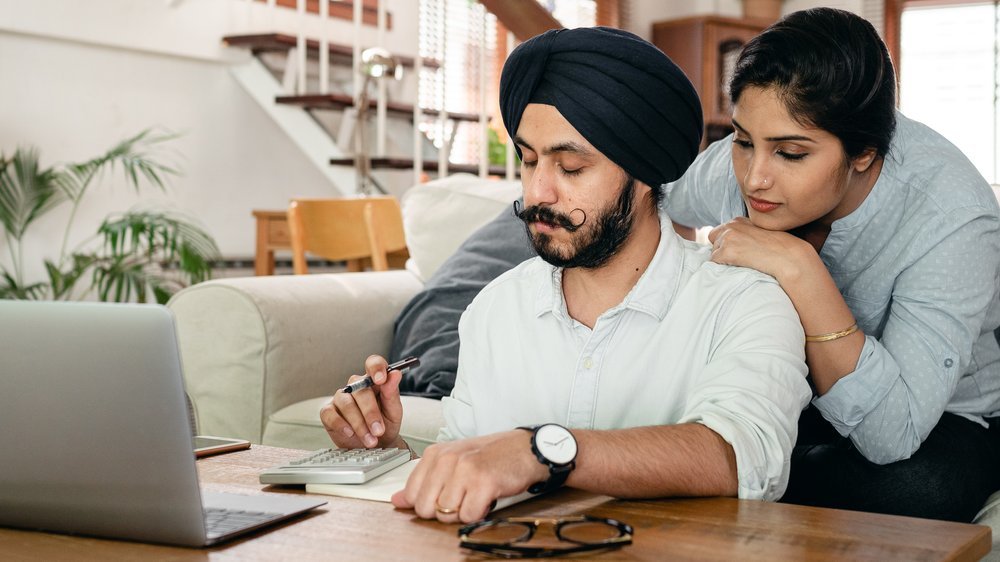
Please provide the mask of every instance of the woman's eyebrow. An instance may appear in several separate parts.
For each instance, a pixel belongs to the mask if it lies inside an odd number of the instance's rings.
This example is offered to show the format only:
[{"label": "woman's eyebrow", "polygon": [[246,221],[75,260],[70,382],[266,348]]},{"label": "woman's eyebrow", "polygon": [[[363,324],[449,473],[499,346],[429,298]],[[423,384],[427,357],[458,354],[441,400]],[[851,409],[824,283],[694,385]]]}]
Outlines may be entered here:
[{"label": "woman's eyebrow", "polygon": [[[782,135],[784,136],[766,137],[764,140],[771,142],[796,141],[815,143],[816,141],[810,137],[802,135]],[[732,124],[744,134],[752,138],[749,132],[734,119],[732,119]]]}]

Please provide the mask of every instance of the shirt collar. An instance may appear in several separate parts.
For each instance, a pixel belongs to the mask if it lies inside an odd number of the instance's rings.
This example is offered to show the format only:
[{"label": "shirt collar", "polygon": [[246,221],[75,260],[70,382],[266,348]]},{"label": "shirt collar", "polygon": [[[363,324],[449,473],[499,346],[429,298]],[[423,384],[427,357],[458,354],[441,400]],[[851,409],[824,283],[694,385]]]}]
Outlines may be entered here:
[{"label": "shirt collar", "polygon": [[[672,224],[664,209],[660,207],[658,214],[660,220],[661,234],[657,249],[648,267],[620,304],[608,310],[604,314],[624,309],[631,309],[654,316],[658,320],[662,320],[669,309],[680,280],[685,254],[682,241],[673,229]],[[549,312],[561,319],[570,320],[562,289],[562,276],[563,270],[537,258],[541,262],[544,275],[540,275],[535,302],[535,314],[539,317]]]}]

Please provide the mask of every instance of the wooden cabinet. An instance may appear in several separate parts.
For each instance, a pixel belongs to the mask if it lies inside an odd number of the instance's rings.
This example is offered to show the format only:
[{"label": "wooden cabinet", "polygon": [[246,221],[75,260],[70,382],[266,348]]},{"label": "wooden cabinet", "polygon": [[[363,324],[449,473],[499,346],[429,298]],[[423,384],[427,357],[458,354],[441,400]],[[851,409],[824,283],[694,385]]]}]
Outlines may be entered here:
[{"label": "wooden cabinet", "polygon": [[701,99],[705,129],[702,148],[711,142],[725,136],[731,132],[731,111],[728,93],[728,82],[738,56],[744,44],[767,26],[768,22],[712,16],[700,16],[653,23],[652,42],[672,59],[687,75],[695,87]]}]

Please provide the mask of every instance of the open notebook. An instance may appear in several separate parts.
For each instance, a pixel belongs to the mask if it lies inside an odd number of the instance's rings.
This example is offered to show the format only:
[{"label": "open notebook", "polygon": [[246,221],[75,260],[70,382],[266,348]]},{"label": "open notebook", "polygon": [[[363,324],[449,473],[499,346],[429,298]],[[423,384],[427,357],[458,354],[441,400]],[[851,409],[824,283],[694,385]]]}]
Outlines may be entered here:
[{"label": "open notebook", "polygon": [[[310,493],[330,495],[375,501],[390,502],[393,494],[398,491],[403,489],[409,476],[421,459],[414,459],[382,475],[362,484],[306,484],[306,491]],[[493,511],[500,509],[536,496],[537,495],[526,492],[512,496],[498,499]]]}]

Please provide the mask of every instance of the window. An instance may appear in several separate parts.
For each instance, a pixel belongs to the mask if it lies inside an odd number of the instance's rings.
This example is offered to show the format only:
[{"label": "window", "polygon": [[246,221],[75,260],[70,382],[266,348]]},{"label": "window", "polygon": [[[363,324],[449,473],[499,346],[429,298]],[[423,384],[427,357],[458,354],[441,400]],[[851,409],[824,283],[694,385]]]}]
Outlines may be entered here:
[{"label": "window", "polygon": [[[486,12],[481,3],[465,0],[420,0],[420,52],[422,57],[439,61],[442,65],[440,69],[425,68],[420,78],[420,106],[427,109],[445,109],[449,112],[479,114],[481,105],[480,73],[486,72],[487,85],[499,78],[492,76],[493,62],[496,53],[495,16]],[[449,160],[454,163],[478,163],[480,135],[477,122],[450,120],[443,129],[436,118],[429,115],[419,127],[440,150],[451,137],[453,127],[457,127]],[[484,42],[486,46],[486,61],[481,69],[480,65],[479,48]]]},{"label": "window", "polygon": [[900,108],[903,113],[934,128],[964,152],[989,182],[1000,183],[1000,146],[997,141],[1000,124],[1000,107],[998,103],[998,88],[1000,36],[1000,1],[956,4],[928,6],[926,2],[904,4],[901,20],[900,55]]},{"label": "window", "polygon": [[567,28],[575,28],[595,25],[596,18],[597,4],[596,0],[538,0],[561,24]]},{"label": "window", "polygon": [[[420,80],[420,106],[429,109],[445,108],[450,112],[479,114],[483,103],[482,96],[486,96],[487,113],[492,117],[491,127],[500,131],[502,127],[497,102],[499,75],[498,53],[505,55],[506,37],[497,37],[497,18],[486,11],[481,3],[467,0],[420,0],[420,53],[422,57],[441,61],[442,69],[424,68]],[[442,148],[449,139],[453,127],[457,126],[449,160],[453,163],[479,163],[481,133],[477,122],[451,121],[443,129],[435,118],[428,116],[419,126],[437,148]],[[548,10],[566,27],[595,26],[599,6],[597,0],[538,0]],[[618,18],[620,8],[617,2],[604,10]],[[482,43],[486,46],[485,61],[480,65],[479,48]],[[480,92],[480,75],[485,72],[485,92]]]}]

